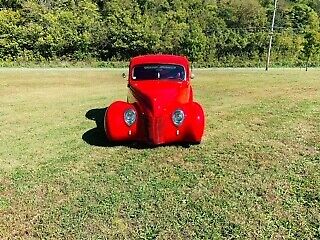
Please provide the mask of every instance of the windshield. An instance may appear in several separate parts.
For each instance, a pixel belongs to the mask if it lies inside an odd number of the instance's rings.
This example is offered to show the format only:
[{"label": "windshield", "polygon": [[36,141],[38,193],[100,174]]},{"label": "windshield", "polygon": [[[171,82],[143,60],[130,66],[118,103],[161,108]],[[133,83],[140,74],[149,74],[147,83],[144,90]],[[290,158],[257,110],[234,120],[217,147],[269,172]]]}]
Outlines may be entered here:
[{"label": "windshield", "polygon": [[135,67],[134,66],[133,72],[133,76],[132,74],[134,80],[172,80],[181,81],[185,80],[185,71],[184,67],[180,65],[166,64],[147,64],[145,65],[139,65]]}]

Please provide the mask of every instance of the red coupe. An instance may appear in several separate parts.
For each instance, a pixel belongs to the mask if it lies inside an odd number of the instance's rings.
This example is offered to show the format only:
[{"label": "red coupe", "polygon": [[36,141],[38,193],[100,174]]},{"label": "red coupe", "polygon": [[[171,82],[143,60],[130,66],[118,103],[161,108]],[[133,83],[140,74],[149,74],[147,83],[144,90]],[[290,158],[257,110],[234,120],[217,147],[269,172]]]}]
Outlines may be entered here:
[{"label": "red coupe", "polygon": [[113,142],[127,142],[132,141],[141,142],[154,145],[159,145],[177,143],[200,143],[203,135],[205,121],[203,108],[198,103],[193,101],[193,91],[190,83],[191,75],[190,64],[186,57],[170,55],[146,55],[133,58],[130,63],[128,81],[128,90],[127,102],[117,101],[111,104],[107,109],[104,120],[105,131],[108,139]]}]

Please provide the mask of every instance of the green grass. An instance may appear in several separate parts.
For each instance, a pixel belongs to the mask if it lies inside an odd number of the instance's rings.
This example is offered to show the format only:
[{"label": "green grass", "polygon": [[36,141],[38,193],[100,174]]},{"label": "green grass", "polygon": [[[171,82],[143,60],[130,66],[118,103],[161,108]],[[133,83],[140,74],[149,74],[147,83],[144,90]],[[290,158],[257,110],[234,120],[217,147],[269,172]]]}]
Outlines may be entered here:
[{"label": "green grass", "polygon": [[308,72],[297,69],[276,69],[267,73],[260,69],[227,69],[197,70],[193,84],[196,99],[205,107],[207,122],[203,144],[189,147],[171,146],[138,149],[135,145],[113,146],[104,141],[94,121],[87,118],[92,113],[99,113],[114,100],[124,100],[126,96],[126,81],[121,78],[122,70],[84,69],[0,69],[0,239],[12,238],[99,239],[107,238],[116,239],[211,239],[230,238],[245,239],[313,239],[320,238],[320,77],[320,69],[312,69]]}]

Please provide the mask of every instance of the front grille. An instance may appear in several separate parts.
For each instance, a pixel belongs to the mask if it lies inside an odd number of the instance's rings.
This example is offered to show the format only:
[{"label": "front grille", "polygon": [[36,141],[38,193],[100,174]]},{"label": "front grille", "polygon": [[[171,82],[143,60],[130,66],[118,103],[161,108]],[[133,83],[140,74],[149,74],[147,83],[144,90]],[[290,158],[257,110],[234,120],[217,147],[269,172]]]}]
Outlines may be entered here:
[{"label": "front grille", "polygon": [[164,117],[159,117],[153,118],[155,117],[150,117],[146,119],[146,124],[148,132],[147,135],[148,135],[148,139],[155,144],[160,144],[164,142],[164,128],[165,126],[164,121]]}]

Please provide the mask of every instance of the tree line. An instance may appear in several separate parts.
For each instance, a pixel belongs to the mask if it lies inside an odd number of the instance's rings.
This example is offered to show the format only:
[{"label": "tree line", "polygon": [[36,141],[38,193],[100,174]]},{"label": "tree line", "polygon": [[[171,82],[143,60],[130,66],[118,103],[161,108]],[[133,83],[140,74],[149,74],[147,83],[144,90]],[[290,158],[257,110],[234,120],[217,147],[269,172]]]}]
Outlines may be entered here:
[{"label": "tree line", "polygon": [[[127,61],[133,56],[149,53],[163,53],[182,54],[188,56],[190,60],[202,66],[264,66],[274,5],[274,0],[119,0],[0,0],[0,58],[2,62],[42,62],[54,60],[79,61]],[[280,66],[300,66],[307,62],[312,65],[320,65],[320,32],[319,28],[320,6],[320,1],[312,0],[278,0],[272,55],[272,64]]]}]

